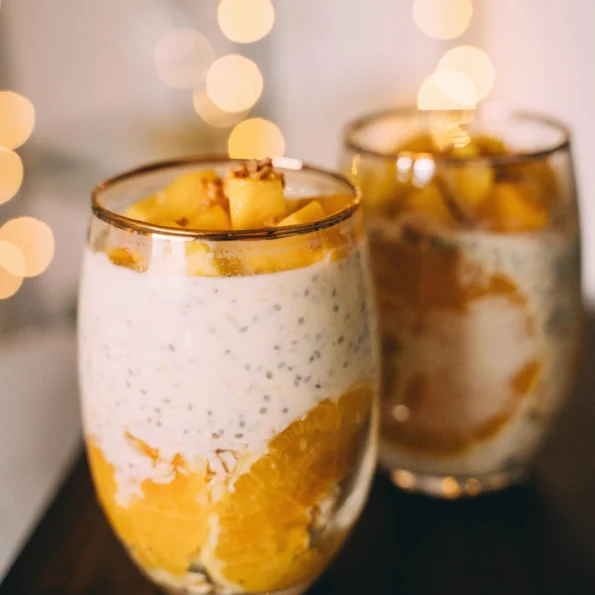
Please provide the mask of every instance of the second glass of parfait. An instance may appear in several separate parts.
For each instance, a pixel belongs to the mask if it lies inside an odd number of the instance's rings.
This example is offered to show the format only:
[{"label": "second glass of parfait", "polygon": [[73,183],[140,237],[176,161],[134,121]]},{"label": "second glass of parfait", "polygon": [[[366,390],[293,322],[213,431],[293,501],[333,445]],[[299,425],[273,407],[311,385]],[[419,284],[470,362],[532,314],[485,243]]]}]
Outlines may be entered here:
[{"label": "second glass of parfait", "polygon": [[365,236],[357,191],[347,180],[288,159],[248,163],[220,158],[161,163],[131,172],[100,185],[94,194],[79,304],[80,373],[86,442],[97,495],[115,531],[135,562],[154,582],[175,594],[301,594],[330,562],[358,516],[366,498],[376,460],[378,361]]},{"label": "second glass of parfait", "polygon": [[542,117],[509,112],[493,105],[474,112],[423,112],[407,109],[371,115],[349,125],[344,138],[343,167],[362,190],[370,236],[372,261],[379,298],[383,351],[383,377],[381,419],[381,462],[399,487],[452,498],[501,488],[523,477],[546,435],[551,422],[572,389],[581,338],[580,244],[578,211],[568,131],[563,125]]}]

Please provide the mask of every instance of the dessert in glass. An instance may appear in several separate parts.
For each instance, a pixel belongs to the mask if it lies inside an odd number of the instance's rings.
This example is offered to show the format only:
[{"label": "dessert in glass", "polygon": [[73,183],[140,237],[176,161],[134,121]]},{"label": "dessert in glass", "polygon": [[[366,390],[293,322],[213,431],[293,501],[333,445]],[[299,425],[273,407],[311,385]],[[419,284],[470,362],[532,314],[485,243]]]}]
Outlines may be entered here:
[{"label": "dessert in glass", "polygon": [[351,124],[346,130],[343,167],[361,189],[370,236],[370,248],[379,300],[383,355],[380,461],[399,487],[451,498],[499,489],[524,477],[559,408],[572,390],[581,337],[581,304],[579,221],[568,132],[563,125],[537,116],[510,112],[498,106],[486,106],[475,112],[423,112],[407,109],[371,115]]},{"label": "dessert in glass", "polygon": [[135,562],[156,583],[171,593],[302,593],[330,562],[358,516],[366,498],[375,464],[379,367],[367,250],[358,194],[347,180],[288,159],[245,162],[216,158],[163,163],[128,173],[100,185],[94,193],[88,245],[85,253],[79,309],[80,368],[85,435],[90,465],[99,500],[115,531]]}]

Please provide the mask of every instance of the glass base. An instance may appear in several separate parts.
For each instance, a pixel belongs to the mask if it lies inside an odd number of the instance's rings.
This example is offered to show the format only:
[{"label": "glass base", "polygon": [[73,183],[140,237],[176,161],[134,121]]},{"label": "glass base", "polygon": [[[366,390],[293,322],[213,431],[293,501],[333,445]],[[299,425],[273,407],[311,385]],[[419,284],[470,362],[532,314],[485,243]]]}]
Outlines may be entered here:
[{"label": "glass base", "polygon": [[392,483],[405,491],[424,494],[435,498],[452,499],[470,498],[502,490],[513,485],[525,483],[528,477],[527,469],[519,467],[500,472],[484,474],[450,476],[423,474],[404,469],[392,469],[389,473]]}]

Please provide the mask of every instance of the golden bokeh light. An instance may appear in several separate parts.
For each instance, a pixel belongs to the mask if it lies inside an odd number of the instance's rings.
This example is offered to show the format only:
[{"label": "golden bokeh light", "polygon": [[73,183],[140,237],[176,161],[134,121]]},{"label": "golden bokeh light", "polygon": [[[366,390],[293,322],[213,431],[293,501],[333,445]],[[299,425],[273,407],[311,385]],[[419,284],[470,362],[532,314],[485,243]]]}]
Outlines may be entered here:
[{"label": "golden bokeh light", "polygon": [[267,157],[273,157],[282,156],[285,151],[285,140],[281,131],[277,125],[270,121],[260,118],[253,118],[244,121],[236,126],[230,134],[228,141],[228,151],[231,158],[254,158],[261,159]]},{"label": "golden bokeh light", "polygon": [[10,149],[16,149],[25,143],[31,135],[35,125],[35,110],[31,101],[25,97],[12,91],[0,91],[0,146]]},{"label": "golden bokeh light", "polygon": [[275,10],[271,0],[221,0],[218,10],[218,22],[223,33],[229,40],[239,43],[250,43],[260,40],[270,32],[275,22]]},{"label": "golden bokeh light", "polygon": [[391,473],[391,478],[394,484],[402,489],[406,490],[410,490],[414,488],[416,482],[415,477],[410,471],[399,469],[395,470]]},{"label": "golden bokeh light", "polygon": [[50,227],[45,223],[32,217],[21,217],[8,221],[0,230],[0,241],[4,241],[14,244],[21,252],[25,261],[25,277],[33,277],[41,274],[46,270],[53,258],[55,250],[55,243],[53,233]]},{"label": "golden bokeh light", "polygon": [[206,89],[209,97],[216,106],[225,111],[232,112],[240,112],[250,109],[260,98],[263,88],[263,77],[258,67],[252,60],[237,54],[231,54],[220,58],[214,62],[208,71],[206,79]]},{"label": "golden bokeh light", "polygon": [[17,293],[23,282],[23,277],[15,276],[11,274],[0,264],[0,301],[11,297]]},{"label": "golden bokeh light", "polygon": [[194,91],[193,96],[193,103],[196,113],[208,124],[214,127],[221,128],[227,128],[237,125],[244,117],[247,112],[230,112],[222,110],[214,104],[208,95],[205,89],[201,88]]},{"label": "golden bokeh light", "polygon": [[13,198],[20,188],[23,180],[24,172],[23,164],[19,155],[12,150],[0,147],[0,204],[4,203]]},{"label": "golden bokeh light", "polygon": [[470,0],[415,0],[413,7],[413,17],[414,21],[420,30],[431,37],[444,40],[453,39],[463,34],[469,25],[473,14],[473,6]]},{"label": "golden bokeh light", "polygon": [[26,266],[25,259],[20,249],[16,245],[11,242],[3,240],[0,240],[0,264],[7,272],[16,277],[25,277]]},{"label": "golden bokeh light", "polygon": [[461,494],[461,487],[458,481],[453,477],[444,477],[441,482],[442,491],[445,497],[452,499],[459,497]]},{"label": "golden bokeh light", "polygon": [[443,56],[438,65],[438,72],[443,71],[457,71],[463,74],[472,82],[475,87],[478,101],[484,99],[489,93],[493,86],[495,79],[495,69],[488,55],[482,50],[473,46],[467,45],[463,45],[450,50]]},{"label": "golden bokeh light", "polygon": [[452,110],[475,109],[477,102],[477,93],[473,82],[465,75],[457,71],[449,70],[440,70],[426,78],[421,87],[418,94],[418,109],[423,110]]},{"label": "golden bokeh light", "polygon": [[215,52],[211,44],[205,36],[192,29],[184,28],[170,31],[163,36],[156,45],[154,53],[154,60],[157,71],[162,80],[169,86],[176,89],[195,89],[203,80],[208,70],[215,58]]}]

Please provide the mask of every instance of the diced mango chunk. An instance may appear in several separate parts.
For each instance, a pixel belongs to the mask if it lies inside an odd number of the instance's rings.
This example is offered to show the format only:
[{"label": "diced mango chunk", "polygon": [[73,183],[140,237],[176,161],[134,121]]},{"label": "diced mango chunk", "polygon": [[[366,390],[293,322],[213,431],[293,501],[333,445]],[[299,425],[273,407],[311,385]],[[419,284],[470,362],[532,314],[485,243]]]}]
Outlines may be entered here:
[{"label": "diced mango chunk", "polygon": [[137,252],[124,247],[111,248],[108,255],[111,262],[116,265],[132,269],[138,272],[143,272],[147,270],[148,266],[143,257]]},{"label": "diced mango chunk", "polygon": [[429,185],[425,187],[413,190],[406,198],[403,205],[405,212],[412,212],[424,214],[433,220],[448,226],[453,226],[457,223],[452,213],[447,205],[444,197],[434,185]]},{"label": "diced mango chunk", "polygon": [[318,201],[313,200],[287,217],[277,224],[278,227],[297,225],[301,225],[315,222],[325,218],[325,212],[321,205]]},{"label": "diced mango chunk", "polygon": [[545,209],[530,200],[518,185],[507,183],[502,183],[495,186],[489,199],[482,208],[479,213],[481,220],[488,224],[491,229],[503,232],[515,232],[539,230],[548,224],[548,214]]},{"label": "diced mango chunk", "polygon": [[125,216],[131,219],[143,222],[153,222],[153,214],[157,205],[158,201],[157,195],[154,195],[145,199],[135,203],[129,206],[124,213]]},{"label": "diced mango chunk", "polygon": [[230,230],[230,222],[227,213],[223,207],[219,205],[213,205],[191,216],[185,226],[186,229],[209,230]]},{"label": "diced mango chunk", "polygon": [[261,228],[274,225],[286,216],[287,208],[284,196],[283,183],[281,179],[265,180],[259,180],[248,178],[234,178],[225,180],[225,192],[229,199],[230,213],[232,228],[241,230]]},{"label": "diced mango chunk", "polygon": [[215,257],[215,253],[209,244],[199,241],[196,241],[186,244],[186,274],[194,276],[216,277],[221,275]]},{"label": "diced mango chunk", "polygon": [[444,167],[441,173],[445,184],[455,201],[460,204],[462,208],[467,208],[474,210],[478,207],[488,198],[494,182],[494,175],[493,170],[489,163],[481,161],[474,161],[464,165]]},{"label": "diced mango chunk", "polygon": [[178,221],[184,218],[188,218],[200,210],[210,205],[209,190],[209,183],[215,183],[219,178],[216,172],[211,170],[201,170],[184,174],[173,182],[157,195],[157,201],[152,212],[152,218],[155,223],[166,220]]}]

